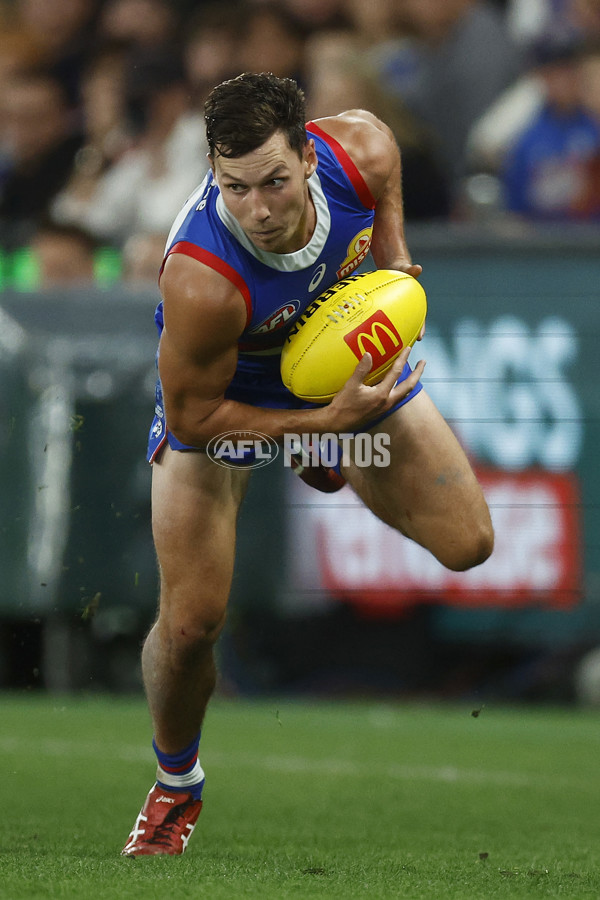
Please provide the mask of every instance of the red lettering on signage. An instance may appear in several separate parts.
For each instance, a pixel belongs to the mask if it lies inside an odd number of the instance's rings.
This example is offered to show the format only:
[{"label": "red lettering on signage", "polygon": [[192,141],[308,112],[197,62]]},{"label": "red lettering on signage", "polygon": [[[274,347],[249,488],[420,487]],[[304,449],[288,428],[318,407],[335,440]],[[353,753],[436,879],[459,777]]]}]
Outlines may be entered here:
[{"label": "red lettering on signage", "polygon": [[578,481],[575,474],[535,470],[514,473],[500,470],[478,470],[478,476],[490,507],[495,530],[495,548],[490,558],[480,566],[465,572],[448,571],[424,549],[385,526],[363,506],[340,502],[340,494],[319,496],[319,507],[310,508],[311,495],[302,498],[302,515],[298,516],[297,528],[301,528],[305,541],[309,522],[314,535],[314,551],[316,586],[372,615],[393,615],[416,604],[434,602],[469,608],[497,606],[503,608],[548,607],[558,609],[572,609],[582,597],[582,523]]}]

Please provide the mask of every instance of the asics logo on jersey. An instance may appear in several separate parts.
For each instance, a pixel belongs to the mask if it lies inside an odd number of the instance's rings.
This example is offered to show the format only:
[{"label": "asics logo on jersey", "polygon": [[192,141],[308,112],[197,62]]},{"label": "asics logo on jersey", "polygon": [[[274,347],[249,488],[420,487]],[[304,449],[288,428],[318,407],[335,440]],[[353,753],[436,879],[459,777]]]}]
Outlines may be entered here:
[{"label": "asics logo on jersey", "polygon": [[319,285],[323,279],[327,267],[325,263],[322,263],[317,269],[314,274],[308,287],[308,291],[311,292],[315,290]]},{"label": "asics logo on jersey", "polygon": [[163,802],[169,804],[174,804],[175,800],[172,798],[167,797],[163,795],[159,795],[155,800],[156,803]]}]

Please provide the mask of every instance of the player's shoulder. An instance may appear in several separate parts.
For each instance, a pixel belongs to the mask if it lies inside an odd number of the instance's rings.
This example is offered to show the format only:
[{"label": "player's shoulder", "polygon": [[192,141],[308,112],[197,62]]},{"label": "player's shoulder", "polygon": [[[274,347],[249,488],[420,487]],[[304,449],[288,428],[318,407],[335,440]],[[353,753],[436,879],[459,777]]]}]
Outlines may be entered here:
[{"label": "player's shoulder", "polygon": [[351,109],[334,116],[315,119],[314,123],[323,132],[336,140],[355,161],[363,156],[367,157],[374,154],[380,154],[387,150],[389,142],[384,123],[371,112],[361,109]]},{"label": "player's shoulder", "polygon": [[340,144],[361,173],[371,188],[373,195],[377,197],[392,168],[396,149],[389,128],[371,112],[361,109],[351,109],[337,115],[313,120],[319,129]]},{"label": "player's shoulder", "polygon": [[218,323],[227,323],[235,333],[241,333],[246,324],[247,310],[245,301],[241,293],[231,280],[214,268],[184,253],[176,252],[167,256],[160,281],[160,287],[166,309],[172,310],[178,309],[186,317]]},{"label": "player's shoulder", "polygon": [[196,258],[190,253],[175,249],[168,254],[165,260],[160,280],[161,293],[192,295],[204,293],[225,292],[233,287],[218,271]]}]

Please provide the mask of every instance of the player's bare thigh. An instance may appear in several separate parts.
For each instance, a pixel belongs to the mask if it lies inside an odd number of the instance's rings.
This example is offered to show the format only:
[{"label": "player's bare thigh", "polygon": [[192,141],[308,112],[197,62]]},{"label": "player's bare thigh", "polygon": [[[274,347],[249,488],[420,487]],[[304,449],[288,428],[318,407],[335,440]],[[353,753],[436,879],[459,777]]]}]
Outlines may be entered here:
[{"label": "player's bare thigh", "polygon": [[466,456],[453,433],[427,394],[423,389],[419,394],[370,431],[374,434],[381,431],[389,434],[390,465],[386,467],[360,467],[353,463],[344,467],[344,474],[355,491],[379,518],[428,549],[445,565],[453,569],[465,569],[482,562],[489,556],[493,543],[493,533],[487,503]]},{"label": "player's bare thigh", "polygon": [[249,471],[218,466],[203,453],[174,451],[166,446],[153,466],[152,494],[153,532],[161,578],[161,608],[168,604],[170,609],[201,610],[203,616],[213,619],[223,616],[229,593],[234,561],[237,517],[249,477]]}]

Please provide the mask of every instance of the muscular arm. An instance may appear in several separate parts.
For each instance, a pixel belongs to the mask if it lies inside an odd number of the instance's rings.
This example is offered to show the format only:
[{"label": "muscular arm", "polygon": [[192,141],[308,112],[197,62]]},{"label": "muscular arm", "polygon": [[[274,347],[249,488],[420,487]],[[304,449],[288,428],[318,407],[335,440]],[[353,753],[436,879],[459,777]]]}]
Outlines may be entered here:
[{"label": "muscular arm", "polygon": [[234,374],[237,362],[237,342],[246,324],[246,308],[242,297],[234,286],[217,272],[184,255],[175,254],[167,260],[161,281],[164,303],[165,327],[160,341],[159,369],[169,430],[183,443],[203,449],[213,437],[227,431],[259,431],[280,442],[286,433],[323,432],[343,433],[383,413],[413,387],[419,373],[394,389],[394,382],[405,359],[403,355],[378,386],[368,387],[361,383],[369,371],[370,359],[366,354],[351,378],[327,407],[311,410],[290,410],[264,409],[224,398],[224,393]]},{"label": "muscular arm", "polygon": [[400,152],[391,129],[372,114],[363,110],[351,110],[337,116],[318,120],[319,126],[338,141],[350,156],[362,175],[376,202],[373,232],[372,253],[378,267],[404,271],[416,277],[422,272],[421,266],[412,264],[405,238],[402,190],[402,172]]}]

